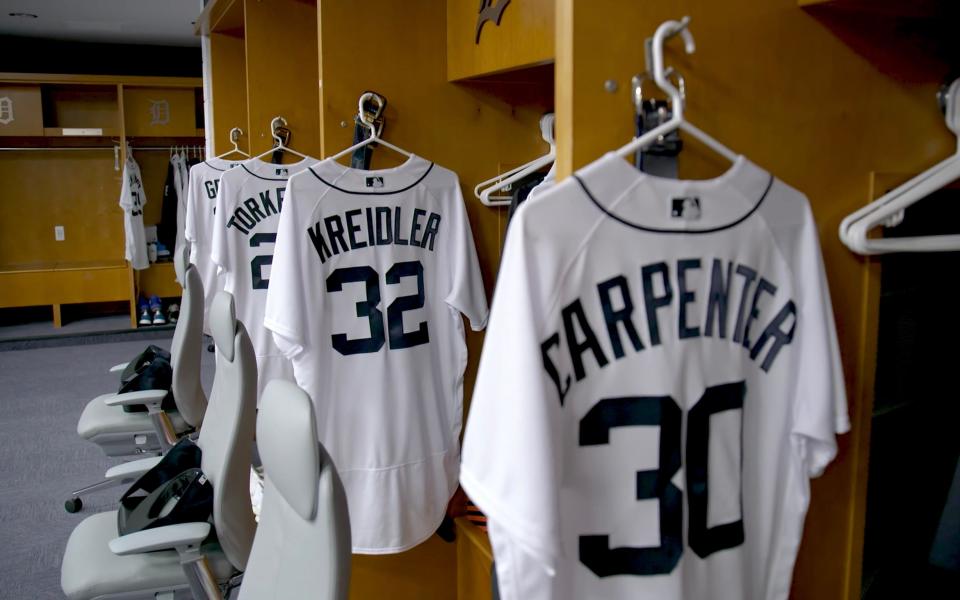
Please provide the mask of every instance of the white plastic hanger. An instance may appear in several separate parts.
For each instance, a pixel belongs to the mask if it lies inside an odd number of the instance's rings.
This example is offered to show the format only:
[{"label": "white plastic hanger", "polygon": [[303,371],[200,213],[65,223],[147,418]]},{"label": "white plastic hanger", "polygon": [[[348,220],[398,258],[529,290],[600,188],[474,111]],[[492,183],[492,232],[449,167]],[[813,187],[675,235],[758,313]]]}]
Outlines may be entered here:
[{"label": "white plastic hanger", "polygon": [[374,143],[392,150],[409,158],[413,156],[413,154],[384,140],[380,136],[375,123],[368,120],[364,108],[367,101],[373,101],[382,106],[380,98],[373,93],[367,92],[360,96],[358,104],[358,113],[361,124],[369,128],[371,132],[370,137],[331,156],[330,159],[335,160],[351,154],[356,150]]},{"label": "white plastic hanger", "polygon": [[949,87],[945,95],[945,118],[947,127],[958,137],[958,149],[952,156],[896,188],[845,218],[840,225],[840,238],[852,251],[866,255],[900,252],[932,252],[960,250],[960,235],[941,235],[917,236],[882,239],[871,239],[867,237],[870,230],[881,224],[891,228],[902,222],[905,209],[954,181],[960,179],[960,79],[956,79]]},{"label": "white plastic hanger", "polygon": [[554,163],[556,159],[556,147],[554,131],[555,119],[554,113],[547,113],[541,117],[540,124],[541,134],[544,140],[549,146],[549,152],[543,156],[476,185],[474,189],[475,196],[486,206],[502,206],[511,204],[511,198],[507,196],[490,197],[493,193],[510,188],[513,184],[522,180],[528,176]]},{"label": "white plastic hanger", "polygon": [[233,146],[233,148],[222,154],[217,156],[216,158],[221,159],[235,153],[247,158],[251,156],[239,148],[238,143],[238,139],[243,133],[239,127],[233,127],[230,132],[230,140]]},{"label": "white plastic hanger", "polygon": [[266,151],[253,157],[252,160],[260,159],[277,151],[282,151],[287,152],[305,159],[313,158],[286,146],[283,139],[276,131],[281,127],[286,127],[287,122],[281,115],[271,120],[270,128],[272,136],[277,145]]},{"label": "white plastic hanger", "polygon": [[694,39],[688,28],[690,18],[686,16],[679,21],[672,20],[662,23],[655,32],[651,46],[653,79],[660,88],[669,94],[671,101],[672,118],[615,151],[620,156],[626,158],[678,128],[696,138],[709,148],[731,162],[735,162],[740,156],[686,120],[683,115],[684,107],[684,97],[669,79],[669,72],[663,68],[663,46],[668,39],[679,34],[683,39],[686,53],[691,55],[695,50]]}]

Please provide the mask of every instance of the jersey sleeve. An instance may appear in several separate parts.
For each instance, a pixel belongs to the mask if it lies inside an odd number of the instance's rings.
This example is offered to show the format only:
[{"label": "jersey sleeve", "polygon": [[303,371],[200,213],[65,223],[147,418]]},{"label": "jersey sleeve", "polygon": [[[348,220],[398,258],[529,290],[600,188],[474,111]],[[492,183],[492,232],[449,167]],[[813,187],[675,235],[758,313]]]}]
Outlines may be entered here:
[{"label": "jersey sleeve", "polygon": [[297,193],[294,175],[288,184],[280,215],[265,309],[264,326],[273,333],[273,338],[277,346],[286,357],[292,359],[301,353],[307,345],[307,339],[303,332],[308,331],[307,303],[305,282],[310,280],[302,271],[304,262],[300,252],[300,240],[298,236]]},{"label": "jersey sleeve", "polygon": [[130,175],[130,170],[129,166],[125,161],[122,176],[122,182],[119,200],[119,206],[129,212],[134,206],[131,194]]},{"label": "jersey sleeve", "polygon": [[559,507],[560,405],[558,395],[545,374],[541,359],[540,316],[546,307],[545,296],[537,287],[536,258],[526,245],[521,208],[508,234],[465,433],[462,456],[461,483],[472,500],[499,526],[499,530],[552,574],[560,551]]},{"label": "jersey sleeve", "polygon": [[197,188],[200,184],[199,170],[195,171],[191,170],[187,194],[187,198],[184,227],[184,236],[187,242],[191,243],[190,252],[190,262],[196,265],[197,255],[197,239],[196,213],[199,194]]},{"label": "jersey sleeve", "polygon": [[836,434],[846,433],[850,429],[845,389],[833,312],[816,229],[810,209],[807,204],[804,226],[800,235],[795,277],[800,294],[800,305],[794,329],[795,342],[798,347],[797,384],[795,390],[793,437],[795,447],[810,477],[818,477],[837,454]]},{"label": "jersey sleeve", "polygon": [[442,258],[450,263],[444,268],[451,276],[451,285],[445,300],[447,304],[457,310],[468,318],[473,330],[478,331],[485,327],[489,313],[485,290],[473,237],[458,180],[454,179],[450,229],[450,239]]},{"label": "jersey sleeve", "polygon": [[230,263],[226,232],[227,222],[226,216],[228,212],[226,200],[231,197],[234,192],[235,187],[233,183],[234,177],[225,176],[221,178],[219,190],[216,197],[211,244],[211,261],[218,266],[218,273],[229,272],[232,267]]}]

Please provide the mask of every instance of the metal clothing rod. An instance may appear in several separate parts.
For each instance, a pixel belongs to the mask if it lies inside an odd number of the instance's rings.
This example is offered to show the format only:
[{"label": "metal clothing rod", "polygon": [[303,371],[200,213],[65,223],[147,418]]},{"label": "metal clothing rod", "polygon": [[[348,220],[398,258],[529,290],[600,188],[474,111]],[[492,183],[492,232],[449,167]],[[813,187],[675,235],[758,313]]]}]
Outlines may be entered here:
[{"label": "metal clothing rod", "polygon": [[175,146],[156,146],[152,147],[140,146],[128,146],[133,151],[139,151],[143,150],[148,151],[168,151],[179,146],[173,145]]},{"label": "metal clothing rod", "polygon": [[114,147],[112,146],[70,146],[68,147],[0,147],[0,151],[69,151],[92,150],[108,150],[113,151]]}]

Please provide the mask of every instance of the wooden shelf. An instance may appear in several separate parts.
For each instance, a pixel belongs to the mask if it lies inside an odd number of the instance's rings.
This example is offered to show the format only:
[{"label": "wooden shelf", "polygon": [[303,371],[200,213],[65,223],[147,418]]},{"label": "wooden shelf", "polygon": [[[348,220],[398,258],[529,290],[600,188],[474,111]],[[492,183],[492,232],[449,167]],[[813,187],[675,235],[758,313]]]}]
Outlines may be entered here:
[{"label": "wooden shelf", "polygon": [[934,18],[944,14],[951,8],[952,0],[798,0],[798,5],[805,8],[828,8],[849,10],[885,16],[918,19]]},{"label": "wooden shelf", "polygon": [[172,262],[159,262],[152,263],[148,269],[139,271],[139,290],[141,296],[149,297],[154,295],[165,298],[178,297],[182,295],[182,289],[175,279],[175,272]]},{"label": "wooden shelf", "polygon": [[117,128],[103,128],[99,127],[93,128],[78,128],[44,127],[43,133],[44,137],[118,137],[121,131]]}]

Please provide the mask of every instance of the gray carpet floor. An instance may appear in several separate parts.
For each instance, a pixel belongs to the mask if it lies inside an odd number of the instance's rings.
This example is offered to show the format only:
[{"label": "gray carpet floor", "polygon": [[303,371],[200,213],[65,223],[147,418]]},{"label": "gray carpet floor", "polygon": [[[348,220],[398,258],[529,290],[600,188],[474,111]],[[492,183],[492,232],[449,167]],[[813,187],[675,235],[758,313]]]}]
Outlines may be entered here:
[{"label": "gray carpet floor", "polygon": [[64,323],[61,328],[55,328],[52,321],[36,321],[0,326],[0,339],[10,339],[56,335],[69,335],[83,333],[106,331],[117,331],[132,330],[129,315],[112,315],[80,319]]},{"label": "gray carpet floor", "polygon": [[[66,514],[63,505],[71,490],[99,480],[105,470],[120,460],[107,458],[97,446],[80,438],[76,432],[77,421],[86,403],[95,396],[117,389],[118,377],[106,371],[110,366],[130,359],[151,342],[169,349],[170,339],[149,342],[133,341],[0,352],[0,598],[15,600],[63,599],[59,583],[59,574],[63,551],[71,531],[84,518],[96,512],[114,509],[123,489],[117,488],[86,496],[82,512]],[[203,385],[209,392],[214,368],[213,353],[203,352]]]}]

